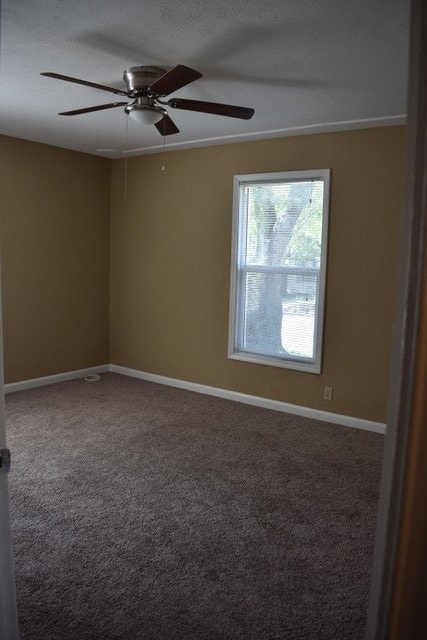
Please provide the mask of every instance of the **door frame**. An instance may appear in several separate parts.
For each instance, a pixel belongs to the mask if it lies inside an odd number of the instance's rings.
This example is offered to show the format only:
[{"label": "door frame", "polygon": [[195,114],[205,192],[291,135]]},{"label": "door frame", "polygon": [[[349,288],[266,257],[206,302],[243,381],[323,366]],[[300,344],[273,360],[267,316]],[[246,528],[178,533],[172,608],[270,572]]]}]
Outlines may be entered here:
[{"label": "door frame", "polygon": [[[365,640],[394,640],[427,637],[427,619],[424,605],[427,585],[427,509],[424,502],[427,489],[427,404],[425,397],[427,384],[427,123],[427,4],[424,0],[412,0],[411,14],[408,101],[408,119],[406,133],[405,184],[400,239],[400,259],[398,277],[396,320],[389,391],[388,416],[369,608]],[[418,635],[423,625],[424,635]]]},{"label": "door frame", "polygon": [[[0,470],[0,509],[1,513],[0,522],[0,637],[5,640],[19,640],[19,635],[16,603],[14,569],[11,535],[8,481],[7,469],[4,464]],[[1,292],[0,288],[0,449],[6,449],[5,417],[4,408],[4,388],[3,355],[2,322]]]}]

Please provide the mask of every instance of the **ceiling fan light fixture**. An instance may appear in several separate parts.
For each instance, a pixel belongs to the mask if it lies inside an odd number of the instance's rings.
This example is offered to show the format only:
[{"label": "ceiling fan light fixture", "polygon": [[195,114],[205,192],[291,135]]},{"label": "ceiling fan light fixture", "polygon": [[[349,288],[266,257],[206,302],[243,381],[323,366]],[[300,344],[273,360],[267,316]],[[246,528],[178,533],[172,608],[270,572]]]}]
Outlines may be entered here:
[{"label": "ceiling fan light fixture", "polygon": [[140,124],[150,125],[155,123],[159,121],[164,117],[165,113],[164,109],[157,107],[149,106],[138,104],[133,104],[125,107],[125,111],[130,118],[136,122]]}]

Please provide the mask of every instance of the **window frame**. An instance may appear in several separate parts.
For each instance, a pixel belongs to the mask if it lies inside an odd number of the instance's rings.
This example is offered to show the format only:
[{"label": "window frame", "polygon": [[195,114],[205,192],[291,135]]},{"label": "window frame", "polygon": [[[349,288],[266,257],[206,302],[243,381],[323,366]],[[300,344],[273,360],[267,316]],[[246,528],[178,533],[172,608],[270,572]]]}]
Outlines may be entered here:
[{"label": "window frame", "polygon": [[[324,325],[329,224],[330,192],[331,169],[320,169],[316,170],[292,171],[234,175],[233,180],[233,203],[231,269],[228,353],[229,359],[320,374],[322,369],[324,334]],[[244,209],[248,207],[241,197],[242,188],[251,184],[306,181],[308,180],[322,180],[324,185],[322,219],[321,251],[319,268],[303,268],[304,271],[318,274],[317,282],[318,290],[316,306],[313,358],[275,356],[240,350],[236,347],[239,343],[238,334],[242,332],[242,310],[243,296],[239,296],[242,273],[253,272],[295,272],[299,269],[295,267],[285,267],[252,265],[251,269],[242,259],[246,244],[247,217]]]}]

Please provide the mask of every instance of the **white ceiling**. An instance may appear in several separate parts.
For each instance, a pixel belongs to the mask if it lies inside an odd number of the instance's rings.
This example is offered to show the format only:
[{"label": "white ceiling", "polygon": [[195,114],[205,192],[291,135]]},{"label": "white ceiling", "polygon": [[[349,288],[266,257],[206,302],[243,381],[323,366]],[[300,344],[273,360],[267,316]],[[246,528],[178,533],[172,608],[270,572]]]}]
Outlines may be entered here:
[{"label": "white ceiling", "polygon": [[[174,96],[253,107],[256,115],[249,121],[172,109],[168,111],[181,132],[166,138],[166,148],[173,149],[320,130],[402,122],[406,112],[409,0],[33,0],[2,0],[1,19],[0,133],[108,157],[120,157],[125,147],[125,116],[122,107],[71,117],[58,116],[57,112],[122,100],[110,93],[40,76],[40,72],[51,71],[123,89],[122,70],[133,65],[155,65],[169,69],[177,64],[184,64],[202,72],[202,78],[176,92]],[[163,149],[163,139],[153,125],[141,125],[129,120],[127,148],[132,154],[153,152]]]}]

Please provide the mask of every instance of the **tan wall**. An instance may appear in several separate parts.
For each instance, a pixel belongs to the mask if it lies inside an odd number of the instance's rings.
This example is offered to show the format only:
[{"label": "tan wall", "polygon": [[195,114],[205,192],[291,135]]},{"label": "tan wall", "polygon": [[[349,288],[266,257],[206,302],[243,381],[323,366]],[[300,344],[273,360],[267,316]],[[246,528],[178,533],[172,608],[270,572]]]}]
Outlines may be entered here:
[{"label": "tan wall", "polygon": [[[109,160],[1,136],[0,141],[1,230],[5,368],[7,383],[108,362],[168,376],[384,422],[387,391],[395,282],[397,234],[403,171],[403,127],[389,128],[268,140],[167,153],[165,173],[160,172],[161,156],[157,155],[128,159],[126,190],[123,161],[113,161],[111,193],[111,357],[108,350],[109,248]],[[227,360],[232,180],[233,174],[332,167],[332,193],[323,373],[317,375]],[[323,385],[334,386],[334,401],[322,400]]]},{"label": "tan wall", "polygon": [[[358,131],[302,136],[219,146],[166,153],[166,172],[160,172],[161,158],[158,154],[128,159],[126,189],[124,161],[113,161],[112,182],[111,255],[111,362],[140,370],[372,420],[385,421],[395,286],[398,218],[400,213],[403,167],[403,127],[390,127]],[[323,373],[318,375],[229,360],[227,353],[232,207],[232,176],[237,174],[313,168],[332,168],[332,191]],[[323,385],[333,385],[335,397],[331,403],[322,399]]]},{"label": "tan wall", "polygon": [[110,162],[105,159],[12,138],[0,137],[0,217],[5,375],[7,383],[105,363],[109,361],[109,198]]}]

